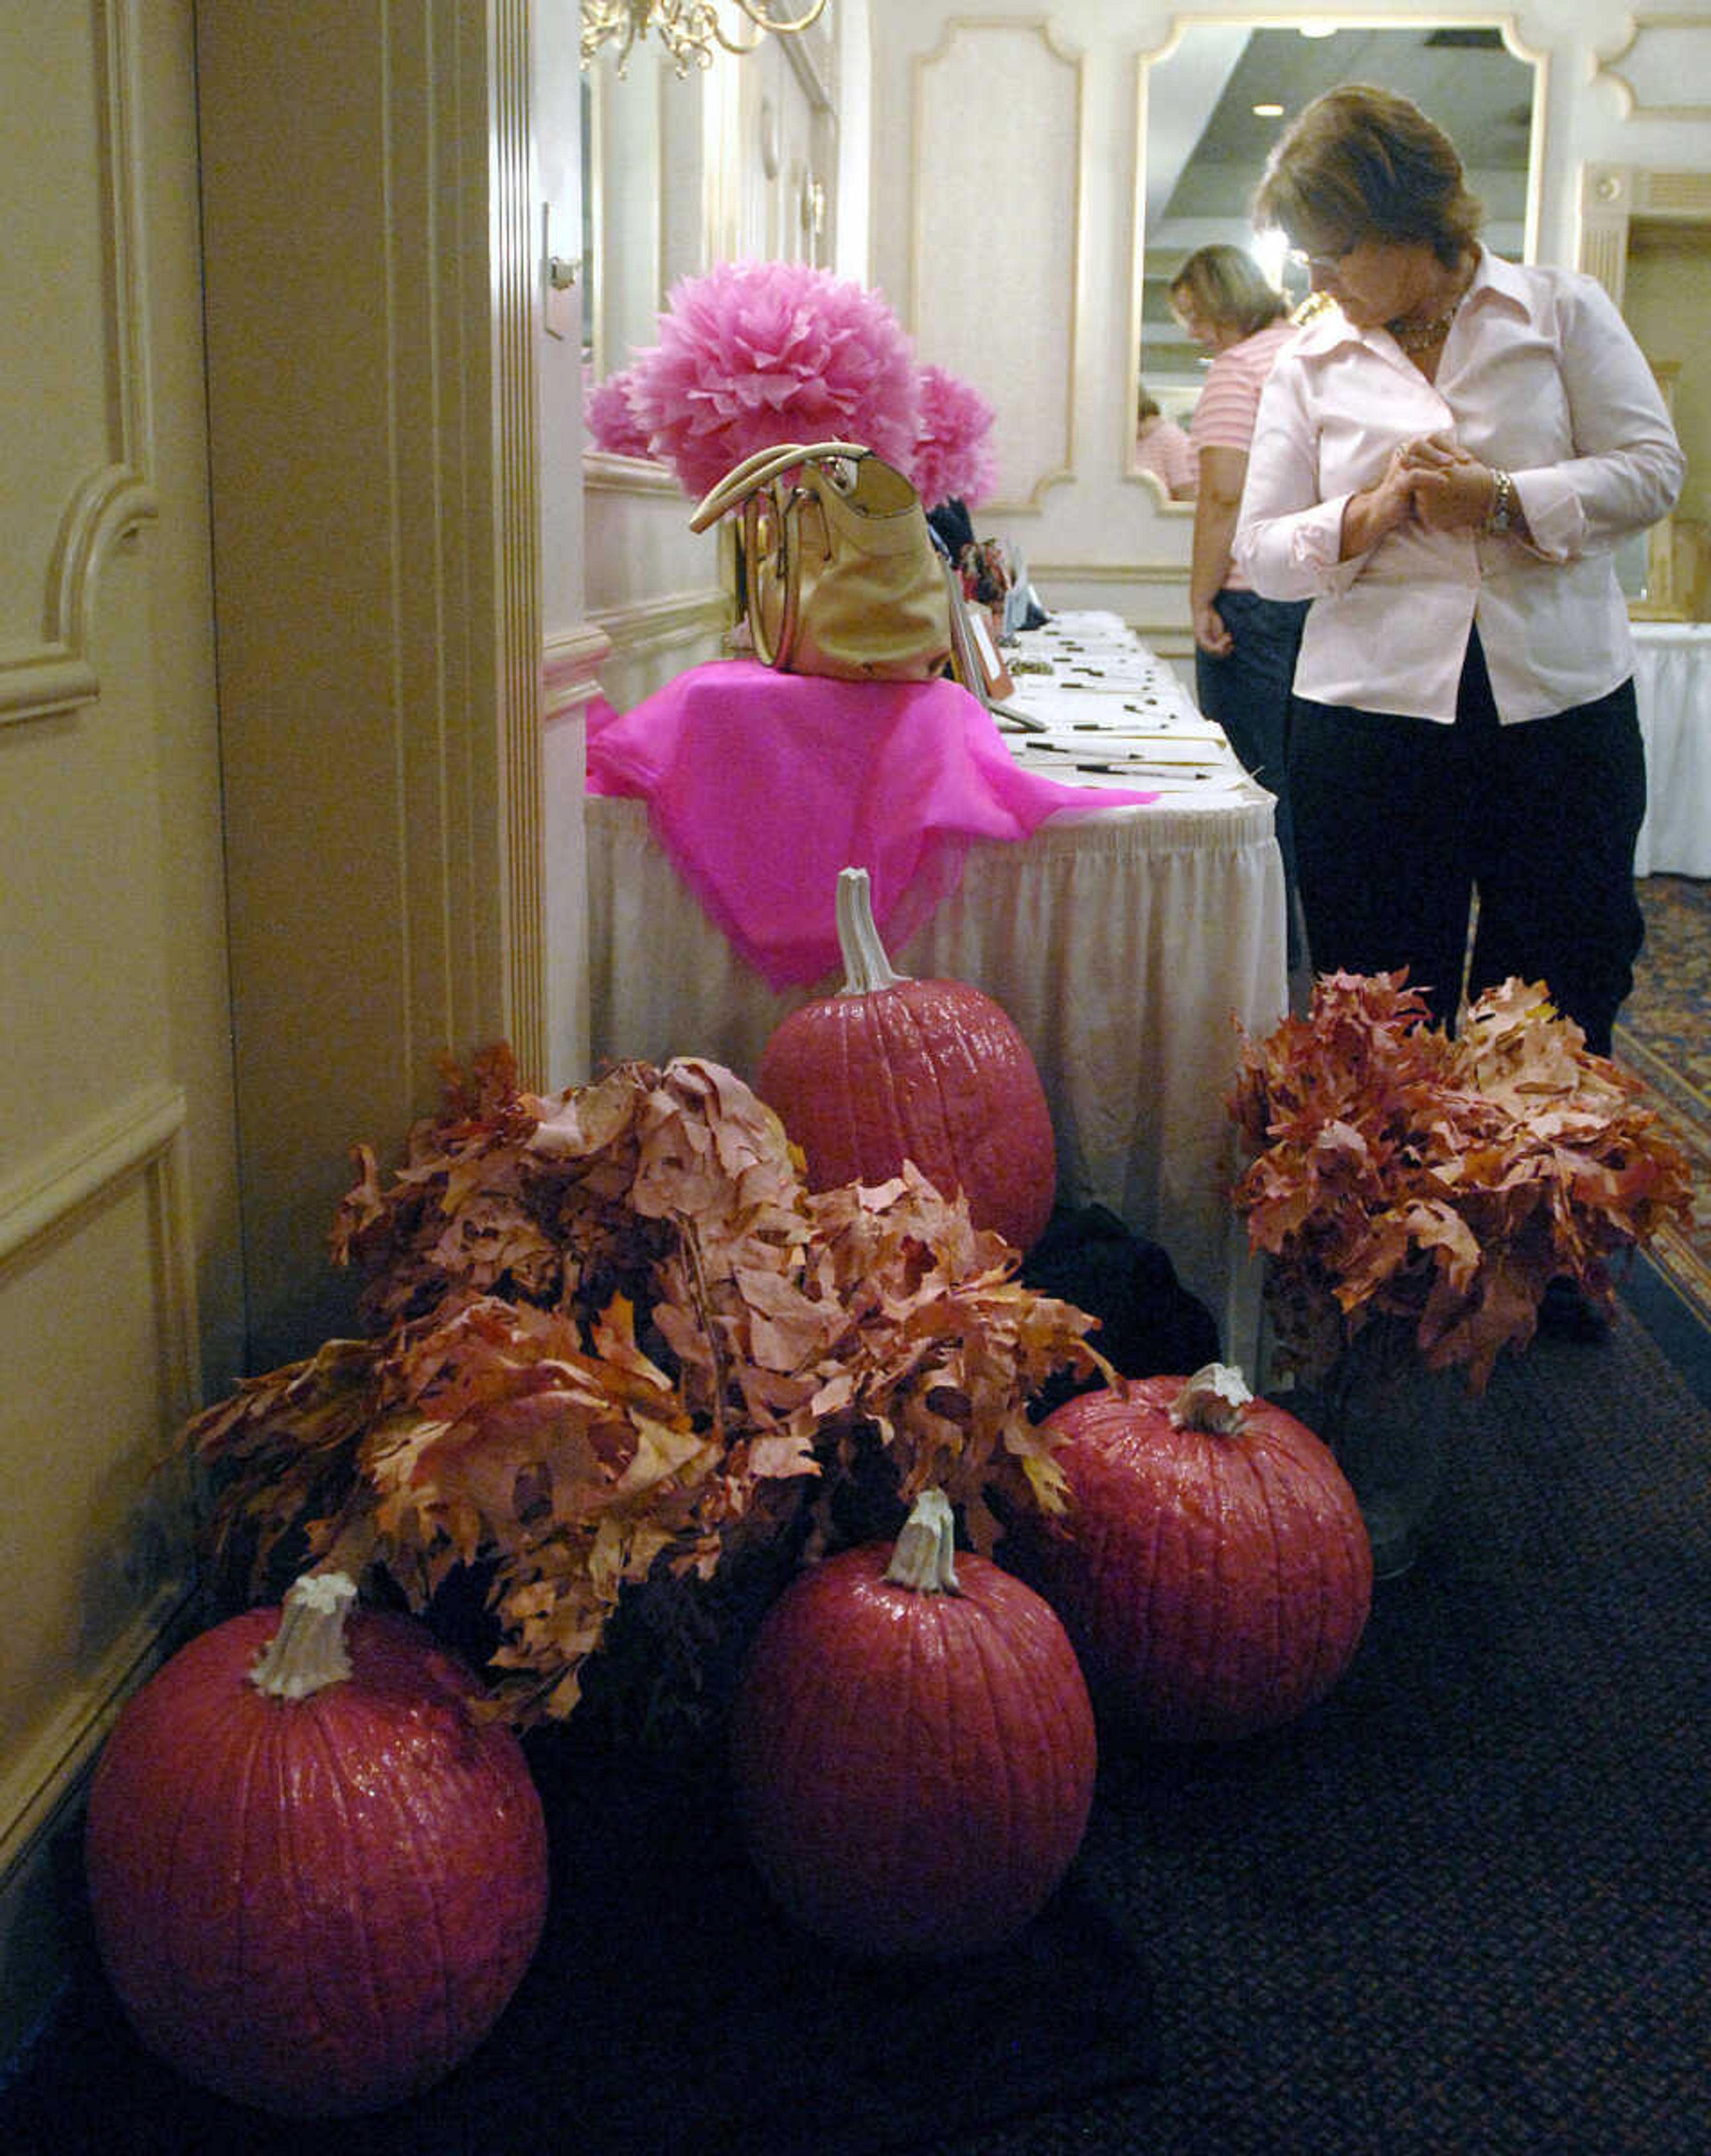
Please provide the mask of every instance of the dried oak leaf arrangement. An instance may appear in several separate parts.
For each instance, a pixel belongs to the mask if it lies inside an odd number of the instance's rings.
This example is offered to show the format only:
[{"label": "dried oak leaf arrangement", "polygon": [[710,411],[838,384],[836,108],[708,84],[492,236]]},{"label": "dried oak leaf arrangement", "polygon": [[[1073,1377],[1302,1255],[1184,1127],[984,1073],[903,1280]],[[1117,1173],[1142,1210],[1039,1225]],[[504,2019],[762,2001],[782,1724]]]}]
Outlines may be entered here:
[{"label": "dried oak leaf arrangement", "polygon": [[239,1552],[255,1593],[275,1559],[373,1566],[419,1611],[463,1568],[486,1581],[496,1707],[518,1725],[569,1716],[621,1600],[657,1595],[692,1630],[694,1584],[711,1583],[743,1549],[806,1525],[812,1549],[836,1538],[831,1496],[879,1458],[899,1503],[935,1485],[961,1506],[975,1544],[989,1549],[999,1527],[989,1502],[1056,1509],[1064,1485],[1027,1403],[1054,1371],[1103,1368],[1085,1337],[1094,1320],[1016,1281],[1017,1254],[915,1174],[810,1194],[778,1117],[730,1070],[696,1059],[620,1065],[596,1083],[545,1099],[519,1091],[510,1053],[500,1048],[447,1075],[444,1108],[411,1130],[403,1161],[388,1180],[366,1146],[331,1234],[334,1260],[361,1268],[366,1338],[331,1340],[308,1358],[250,1380],[190,1424],[185,1442],[211,1472],[210,1553],[217,1567]]},{"label": "dried oak leaf arrangement", "polygon": [[1253,1158],[1232,1193],[1254,1250],[1268,1255],[1267,1295],[1282,1368],[1317,1380],[1369,1322],[1400,1321],[1427,1368],[1461,1367],[1471,1391],[1482,1392],[1501,1351],[1530,1341],[1546,1283],[1566,1276],[1607,1304],[1613,1254],[1643,1245],[1666,1220],[1688,1218],[1690,1172],[1686,1156],[1662,1133],[1637,1078],[1586,1050],[1581,1029],[1554,1010],[1545,987],[1511,978],[1468,1007],[1453,1038],[1428,1021],[1428,1004],[1401,973],[1364,976],[1335,973],[1318,978],[1306,1015],[1287,1017],[1262,1041],[1244,1040],[1231,1111]]}]

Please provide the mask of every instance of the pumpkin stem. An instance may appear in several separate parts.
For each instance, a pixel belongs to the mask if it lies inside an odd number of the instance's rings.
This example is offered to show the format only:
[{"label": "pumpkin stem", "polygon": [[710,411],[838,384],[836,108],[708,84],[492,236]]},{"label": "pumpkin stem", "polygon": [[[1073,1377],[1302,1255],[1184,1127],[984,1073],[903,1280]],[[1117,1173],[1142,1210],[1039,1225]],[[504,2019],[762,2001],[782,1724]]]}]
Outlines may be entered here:
[{"label": "pumpkin stem", "polygon": [[836,895],[836,927],[846,978],[840,993],[845,995],[864,994],[898,985],[910,978],[894,972],[872,916],[869,872],[863,868],[846,867],[840,871]]},{"label": "pumpkin stem", "polygon": [[249,1673],[249,1681],[266,1696],[295,1701],[303,1699],[352,1675],[344,1635],[345,1620],[357,1595],[355,1584],[347,1573],[309,1573],[295,1581],[285,1598],[279,1629],[258,1656]]},{"label": "pumpkin stem", "polygon": [[1173,1427],[1194,1429],[1230,1436],[1239,1432],[1253,1396],[1238,1368],[1216,1362],[1206,1364],[1187,1379],[1169,1409],[1169,1419]]},{"label": "pumpkin stem", "polygon": [[941,1491],[930,1487],[920,1492],[897,1538],[884,1579],[924,1594],[961,1592],[954,1567],[954,1518],[952,1506]]}]

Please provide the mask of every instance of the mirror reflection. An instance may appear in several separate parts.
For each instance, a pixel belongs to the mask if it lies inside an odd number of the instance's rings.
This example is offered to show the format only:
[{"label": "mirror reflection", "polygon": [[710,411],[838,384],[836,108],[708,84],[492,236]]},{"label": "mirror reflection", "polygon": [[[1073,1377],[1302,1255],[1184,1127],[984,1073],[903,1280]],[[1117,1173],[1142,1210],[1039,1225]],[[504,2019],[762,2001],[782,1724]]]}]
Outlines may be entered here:
[{"label": "mirror reflection", "polygon": [[[1409,96],[1451,133],[1487,215],[1482,237],[1493,251],[1521,260],[1533,254],[1543,106],[1543,64],[1513,49],[1499,25],[1259,26],[1223,21],[1188,23],[1143,69],[1136,280],[1136,359],[1131,411],[1155,403],[1164,420],[1187,424],[1209,355],[1175,320],[1167,294],[1180,264],[1199,247],[1220,242],[1249,249],[1292,306],[1308,295],[1305,275],[1256,240],[1247,208],[1272,141],[1310,99],[1339,82],[1370,81]],[[1145,469],[1137,447],[1129,469]]]}]

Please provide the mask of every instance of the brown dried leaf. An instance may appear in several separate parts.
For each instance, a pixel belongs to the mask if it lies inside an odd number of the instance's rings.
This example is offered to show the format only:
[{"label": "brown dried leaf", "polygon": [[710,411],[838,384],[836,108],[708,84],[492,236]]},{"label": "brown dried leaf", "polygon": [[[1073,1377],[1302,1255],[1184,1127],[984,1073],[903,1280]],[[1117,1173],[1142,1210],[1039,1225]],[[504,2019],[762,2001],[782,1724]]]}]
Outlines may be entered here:
[{"label": "brown dried leaf", "polygon": [[937,1481],[961,1504],[977,1543],[996,1532],[988,1491],[1023,1506],[1062,1503],[1051,1433],[1029,1422],[1027,1400],[1058,1369],[1104,1370],[1086,1339],[1092,1319],[1015,1282],[1016,1255],[908,1166],[885,1185],[810,1194],[778,1118],[732,1074],[712,1063],[628,1064],[552,1101],[519,1093],[509,1055],[495,1053],[465,1076],[449,1067],[442,1111],[412,1128],[400,1170],[385,1184],[367,1147],[334,1225],[334,1255],[365,1270],[364,1308],[380,1334],[255,1381],[193,1424],[188,1440],[231,1474],[229,1517],[277,1539],[315,1497],[318,1533],[367,1518],[379,1559],[419,1609],[460,1564],[491,1571],[502,1710],[519,1721],[569,1712],[619,1601],[662,1580],[710,1580],[733,1548],[783,1532],[810,1483],[830,1487],[873,1445],[890,1456],[904,1496]]},{"label": "brown dried leaf", "polygon": [[1389,1312],[1414,1320],[1417,1345],[1433,1367],[1459,1362],[1475,1390],[1483,1386],[1503,1346],[1526,1344],[1546,1281],[1565,1273],[1601,1291],[1612,1251],[1640,1243],[1688,1207],[1688,1163],[1637,1101],[1638,1081],[1586,1050],[1580,1029],[1554,1011],[1542,987],[1509,980],[1470,1008],[1455,1039],[1427,1023],[1425,1003],[1396,975],[1321,977],[1307,1015],[1287,1019],[1261,1043],[1245,1042],[1231,1110],[1254,1157],[1233,1191],[1254,1250],[1270,1255],[1267,1294],[1285,1364],[1321,1373],[1369,1313]]}]

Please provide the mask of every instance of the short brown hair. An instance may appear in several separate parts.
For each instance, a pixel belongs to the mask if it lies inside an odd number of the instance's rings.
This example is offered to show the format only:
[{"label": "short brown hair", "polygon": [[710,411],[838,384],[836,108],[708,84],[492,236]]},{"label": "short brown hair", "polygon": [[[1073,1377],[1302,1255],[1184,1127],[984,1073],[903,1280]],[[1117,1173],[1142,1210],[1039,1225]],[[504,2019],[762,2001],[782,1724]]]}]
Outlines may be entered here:
[{"label": "short brown hair", "polygon": [[1336,253],[1368,239],[1427,244],[1447,267],[1476,242],[1484,213],[1479,201],[1467,189],[1461,158],[1446,133],[1408,99],[1372,85],[1338,85],[1308,104],[1274,145],[1252,200],[1253,221],[1260,228],[1281,228],[1297,244]]},{"label": "short brown hair", "polygon": [[1287,299],[1267,279],[1253,256],[1238,246],[1218,242],[1201,247],[1188,256],[1169,283],[1169,297],[1174,303],[1184,291],[1190,295],[1201,312],[1214,322],[1239,328],[1244,336],[1251,335],[1287,312]]}]

